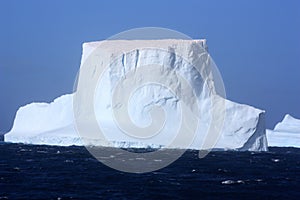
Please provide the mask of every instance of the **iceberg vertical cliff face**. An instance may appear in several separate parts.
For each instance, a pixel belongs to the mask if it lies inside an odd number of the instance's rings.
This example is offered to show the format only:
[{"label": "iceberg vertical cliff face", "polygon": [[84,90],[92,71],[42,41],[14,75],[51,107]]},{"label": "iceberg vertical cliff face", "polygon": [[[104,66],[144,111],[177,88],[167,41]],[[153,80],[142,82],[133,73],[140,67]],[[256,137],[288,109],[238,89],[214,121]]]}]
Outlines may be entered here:
[{"label": "iceberg vertical cliff face", "polygon": [[[178,128],[181,115],[182,99],[190,105],[196,104],[190,98],[191,93],[186,92],[185,85],[179,84],[178,75],[185,76],[189,86],[193,87],[199,102],[199,123],[195,136],[189,148],[196,149],[203,149],[203,143],[211,120],[209,108],[212,104],[209,98],[210,92],[207,88],[207,84],[214,84],[210,78],[211,71],[205,71],[208,76],[208,80],[204,80],[193,71],[192,66],[181,58],[171,53],[179,50],[186,57],[196,61],[201,53],[194,45],[201,45],[203,49],[207,48],[205,40],[186,41],[182,40],[161,40],[157,41],[114,41],[85,43],[83,47],[82,64],[100,44],[106,51],[103,55],[103,65],[107,64],[116,52],[134,50],[129,53],[125,54],[110,65],[108,69],[104,74],[100,83],[101,89],[95,88],[95,114],[100,127],[107,132],[106,136],[113,146],[120,147],[155,147],[166,146],[170,139],[174,137]],[[82,137],[77,134],[73,112],[73,98],[75,94],[64,95],[56,99],[51,103],[33,103],[20,108],[17,112],[13,127],[10,132],[5,135],[5,142],[18,142],[36,144],[63,145],[82,145]],[[160,76],[162,81],[168,80],[168,83],[181,98],[177,98],[166,88],[156,84],[136,89],[130,97],[128,108],[128,114],[133,122],[145,128],[152,120],[149,114],[152,108],[158,106],[164,109],[166,120],[164,124],[164,130],[159,134],[142,141],[123,133],[115,124],[112,112],[115,107],[111,101],[113,89],[117,84],[117,80],[121,78],[125,80],[128,75],[127,71],[133,71],[137,74],[140,66],[147,66],[148,62],[171,67],[149,71],[152,75]],[[239,104],[225,99],[225,113],[224,124],[220,136],[216,142],[214,148],[221,149],[261,151],[267,150],[267,144],[264,119],[264,111],[255,108],[247,105]],[[87,135],[85,141],[92,145],[105,145],[105,143]],[[89,78],[93,81],[97,72],[97,67],[92,67],[87,72]],[[141,82],[148,77],[144,70],[134,81]],[[154,49],[165,48],[171,50],[165,53]],[[146,44],[154,48],[146,49],[140,48]],[[171,148],[185,148],[179,144]],[[123,68],[116,68],[119,64]],[[221,100],[223,97],[215,97]]]},{"label": "iceberg vertical cliff face", "polygon": [[296,147],[300,148],[300,120],[295,118],[288,114],[286,114],[282,121],[277,124],[276,125],[274,129],[275,130],[267,130],[267,137],[269,146],[288,147]]},{"label": "iceberg vertical cliff face", "polygon": [[266,137],[265,116],[265,112],[259,109],[246,105],[240,104],[226,100],[226,116],[222,133],[219,141],[216,147],[222,148],[243,150],[258,151],[256,150],[266,151],[268,145]]}]

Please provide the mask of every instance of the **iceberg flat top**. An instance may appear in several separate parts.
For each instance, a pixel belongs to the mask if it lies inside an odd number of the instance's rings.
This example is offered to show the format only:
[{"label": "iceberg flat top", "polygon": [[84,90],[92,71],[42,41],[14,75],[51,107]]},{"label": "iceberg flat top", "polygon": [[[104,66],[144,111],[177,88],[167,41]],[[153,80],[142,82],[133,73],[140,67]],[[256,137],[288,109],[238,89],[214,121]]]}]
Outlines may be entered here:
[{"label": "iceberg flat top", "polygon": [[[98,48],[105,49],[106,54],[107,53],[112,53],[116,54],[119,52],[126,52],[130,51],[134,49],[140,49],[145,47],[150,48],[175,48],[182,52],[188,52],[186,51],[182,51],[183,49],[187,49],[192,47],[194,44],[197,48],[201,47],[203,48],[207,51],[206,39],[187,40],[173,39],[163,39],[161,40],[108,40],[89,42],[83,43],[82,48],[83,50],[81,63],[83,63],[86,59],[94,50]],[[182,56],[186,56],[188,55],[184,55]]]}]

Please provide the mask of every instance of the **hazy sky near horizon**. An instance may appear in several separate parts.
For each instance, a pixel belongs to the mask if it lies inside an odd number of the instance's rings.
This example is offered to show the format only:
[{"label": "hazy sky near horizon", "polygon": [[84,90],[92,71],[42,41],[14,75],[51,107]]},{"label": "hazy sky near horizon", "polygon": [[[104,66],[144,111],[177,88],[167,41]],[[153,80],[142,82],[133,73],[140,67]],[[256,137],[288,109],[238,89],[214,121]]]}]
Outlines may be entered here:
[{"label": "hazy sky near horizon", "polygon": [[157,0],[145,1],[77,1],[65,0],[37,1],[28,0],[24,1],[0,0],[0,7],[0,89],[1,93],[0,114],[0,131],[8,131],[12,126],[16,111],[20,106],[33,102],[49,102],[60,95],[72,92],[74,80],[80,64],[82,42],[101,40],[123,31],[134,28],[143,27],[163,27],[179,31],[196,39],[206,37],[210,53],[217,65],[223,78],[228,98],[234,101],[251,105],[266,110],[266,119],[267,127],[271,128],[288,113],[295,117],[300,118],[300,1],[294,0],[247,0],[239,1],[235,0],[177,1],[161,1]]}]

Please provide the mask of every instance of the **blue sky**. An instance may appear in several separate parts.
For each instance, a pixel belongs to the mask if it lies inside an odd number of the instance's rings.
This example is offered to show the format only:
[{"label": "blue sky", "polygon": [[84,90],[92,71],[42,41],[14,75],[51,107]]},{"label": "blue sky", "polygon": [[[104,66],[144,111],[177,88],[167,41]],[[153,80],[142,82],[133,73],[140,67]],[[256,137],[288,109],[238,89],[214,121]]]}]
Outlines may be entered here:
[{"label": "blue sky", "polygon": [[244,103],[266,110],[267,114],[267,127],[272,128],[287,112],[300,119],[300,1],[294,0],[249,0],[240,1],[236,0],[176,1],[162,1],[158,0],[144,1],[69,1],[63,0],[39,1],[25,0],[27,1],[0,0],[0,89],[1,93],[0,114],[0,131],[6,132],[11,128],[16,111],[21,106],[31,102],[45,101],[49,102],[60,95],[71,92],[76,74],[80,64],[82,42],[105,39],[119,32],[134,28],[150,26],[170,28],[186,34],[193,38],[207,38],[209,50],[223,77],[228,98],[237,102]]}]

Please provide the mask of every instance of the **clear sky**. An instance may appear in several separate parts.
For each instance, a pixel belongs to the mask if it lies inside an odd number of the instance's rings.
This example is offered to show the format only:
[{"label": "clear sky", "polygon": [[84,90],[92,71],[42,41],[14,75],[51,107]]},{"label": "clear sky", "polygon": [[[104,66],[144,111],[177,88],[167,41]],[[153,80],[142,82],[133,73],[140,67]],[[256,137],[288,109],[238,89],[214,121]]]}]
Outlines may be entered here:
[{"label": "clear sky", "polygon": [[114,34],[133,28],[149,26],[170,28],[186,34],[193,38],[207,38],[210,53],[217,65],[223,77],[228,98],[237,102],[244,103],[266,110],[267,116],[267,127],[272,128],[278,121],[282,120],[284,114],[289,113],[300,119],[300,0],[226,0],[164,1],[160,0],[142,1],[72,1],[62,0],[36,1],[28,0],[24,1],[0,0],[0,88],[1,94],[0,113],[0,130],[5,132],[11,129],[16,111],[21,106],[31,102],[50,101],[59,96],[66,93],[71,93],[75,77],[80,64],[81,52],[81,46],[83,42],[105,39]]}]

